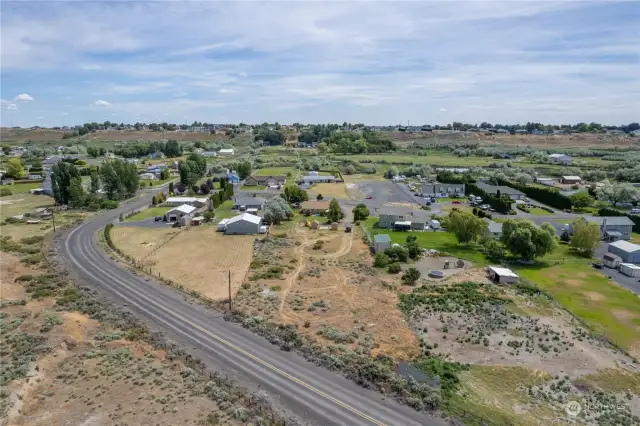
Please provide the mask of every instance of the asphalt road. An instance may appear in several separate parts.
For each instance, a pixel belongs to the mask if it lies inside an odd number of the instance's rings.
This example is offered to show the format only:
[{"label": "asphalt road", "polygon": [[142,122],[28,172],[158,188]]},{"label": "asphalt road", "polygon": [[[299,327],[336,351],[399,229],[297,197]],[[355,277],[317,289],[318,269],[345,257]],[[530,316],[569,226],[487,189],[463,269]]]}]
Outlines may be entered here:
[{"label": "asphalt road", "polygon": [[267,341],[236,324],[225,321],[219,313],[192,302],[184,296],[150,279],[134,274],[112,259],[97,245],[97,233],[121,213],[148,204],[152,195],[149,191],[142,199],[95,218],[66,233],[60,240],[60,253],[79,282],[95,289],[115,303],[125,306],[154,330],[161,330],[186,350],[201,359],[210,368],[223,369],[233,374],[241,383],[248,384],[267,392],[268,398],[305,423],[320,425],[446,425],[446,421],[419,413],[373,391],[362,388],[342,376],[311,364],[295,353],[282,351]]}]

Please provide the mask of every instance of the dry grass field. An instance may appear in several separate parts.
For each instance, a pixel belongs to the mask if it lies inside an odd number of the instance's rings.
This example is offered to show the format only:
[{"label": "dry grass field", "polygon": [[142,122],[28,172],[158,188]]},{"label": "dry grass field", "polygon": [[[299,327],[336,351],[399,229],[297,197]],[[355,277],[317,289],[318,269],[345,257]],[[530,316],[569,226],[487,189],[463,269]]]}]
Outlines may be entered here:
[{"label": "dry grass field", "polygon": [[354,184],[347,185],[344,183],[320,183],[312,186],[308,191],[311,199],[314,199],[318,194],[322,194],[325,199],[329,200],[333,198],[347,199],[354,198],[360,195]]},{"label": "dry grass field", "polygon": [[150,228],[117,226],[111,229],[111,237],[114,245],[127,254],[133,257],[136,261],[140,261],[156,250],[158,246],[164,243],[171,238],[175,237],[178,233],[182,231],[182,228],[175,229],[170,227],[157,229]]},{"label": "dry grass field", "polygon": [[[183,231],[177,236],[145,259],[143,263],[145,268],[151,268],[154,274],[159,274],[189,289],[194,290],[212,299],[222,299],[228,297],[228,274],[231,270],[232,288],[232,293],[235,293],[244,279],[252,257],[255,236],[227,236],[217,232],[214,227],[199,227]],[[151,238],[141,238],[147,241]]]}]

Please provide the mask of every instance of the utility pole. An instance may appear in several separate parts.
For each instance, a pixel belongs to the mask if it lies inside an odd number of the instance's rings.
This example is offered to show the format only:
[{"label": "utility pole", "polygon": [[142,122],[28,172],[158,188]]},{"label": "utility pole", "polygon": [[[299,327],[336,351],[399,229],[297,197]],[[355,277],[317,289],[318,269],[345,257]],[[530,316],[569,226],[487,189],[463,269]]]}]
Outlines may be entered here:
[{"label": "utility pole", "polygon": [[56,232],[55,217],[55,205],[54,208],[52,210],[52,215],[53,229],[54,233]]},{"label": "utility pole", "polygon": [[229,279],[228,280],[229,298],[228,302],[229,304],[229,311],[233,310],[232,309],[232,305],[231,290],[231,272],[229,269],[228,275]]}]

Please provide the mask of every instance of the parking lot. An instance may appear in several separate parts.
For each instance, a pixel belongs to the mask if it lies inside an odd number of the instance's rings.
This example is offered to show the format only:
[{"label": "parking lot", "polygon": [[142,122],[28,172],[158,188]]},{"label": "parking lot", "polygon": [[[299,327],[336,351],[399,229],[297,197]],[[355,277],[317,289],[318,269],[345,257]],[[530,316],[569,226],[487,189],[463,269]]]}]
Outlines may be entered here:
[{"label": "parking lot", "polygon": [[[424,198],[414,196],[406,185],[389,181],[364,181],[355,184],[358,190],[363,193],[366,197],[373,197],[370,199],[365,199],[361,201],[373,212],[386,203],[412,203],[422,205],[426,204]],[[438,210],[433,209],[435,214]]]}]

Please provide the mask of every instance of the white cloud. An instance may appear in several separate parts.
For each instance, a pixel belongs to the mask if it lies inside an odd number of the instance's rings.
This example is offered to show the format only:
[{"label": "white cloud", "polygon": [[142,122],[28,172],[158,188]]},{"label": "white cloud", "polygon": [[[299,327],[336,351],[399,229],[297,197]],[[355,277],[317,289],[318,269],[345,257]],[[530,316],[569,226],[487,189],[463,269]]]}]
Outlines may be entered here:
[{"label": "white cloud", "polygon": [[117,114],[115,113],[113,113],[112,116],[117,116]]},{"label": "white cloud", "polygon": [[2,110],[6,110],[13,111],[17,110],[17,105],[11,101],[0,99],[0,109]]},{"label": "white cloud", "polygon": [[219,92],[224,94],[233,93],[237,93],[237,90],[229,89],[220,89]]},{"label": "white cloud", "polygon": [[440,108],[439,111],[442,112],[447,112],[447,109],[445,108]]},{"label": "white cloud", "polygon": [[111,105],[111,103],[103,100],[96,100],[93,104],[93,105],[98,106],[107,106]]},{"label": "white cloud", "polygon": [[33,97],[25,93],[22,94],[20,94],[14,98],[15,99],[13,100],[26,102],[33,101],[34,99]]}]

